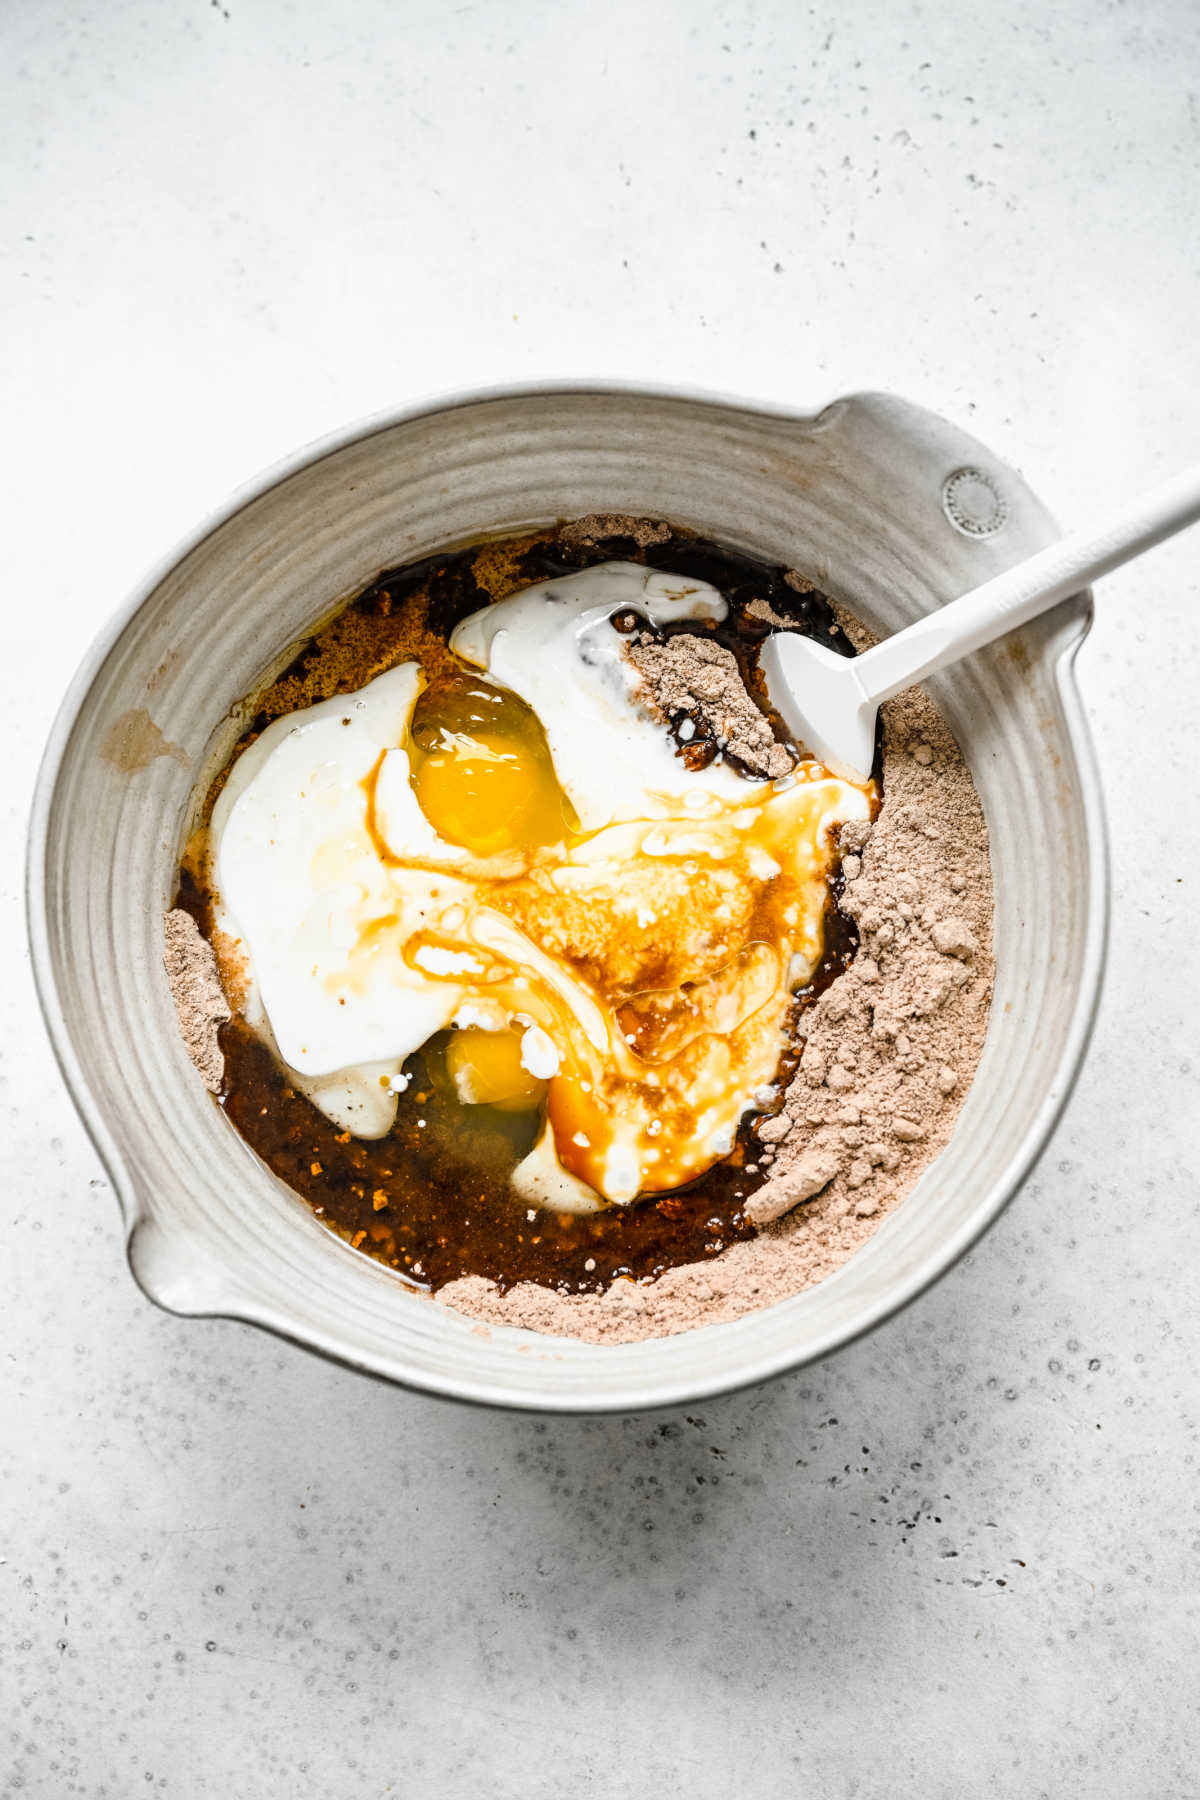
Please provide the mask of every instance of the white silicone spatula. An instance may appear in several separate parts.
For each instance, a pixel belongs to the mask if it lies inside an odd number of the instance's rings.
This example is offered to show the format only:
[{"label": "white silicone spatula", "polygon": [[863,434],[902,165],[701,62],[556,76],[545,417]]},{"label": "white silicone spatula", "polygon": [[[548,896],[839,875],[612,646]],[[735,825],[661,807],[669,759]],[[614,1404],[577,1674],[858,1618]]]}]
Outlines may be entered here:
[{"label": "white silicone spatula", "polygon": [[1200,467],[1199,463],[1126,505],[1096,526],[1071,534],[856,657],[843,657],[799,633],[777,632],[764,641],[759,659],[771,702],[792,734],[832,771],[865,782],[873,762],[877,711],[881,703],[933,673],[1015,629],[1151,547],[1200,519]]}]

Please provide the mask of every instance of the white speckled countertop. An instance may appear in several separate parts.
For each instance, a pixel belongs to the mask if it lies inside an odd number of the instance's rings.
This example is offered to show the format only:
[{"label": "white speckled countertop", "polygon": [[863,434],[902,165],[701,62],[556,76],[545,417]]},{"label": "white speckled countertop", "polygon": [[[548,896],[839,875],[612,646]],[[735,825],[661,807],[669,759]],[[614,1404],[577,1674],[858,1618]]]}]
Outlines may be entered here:
[{"label": "white speckled countertop", "polygon": [[892,388],[958,419],[1019,465],[1065,522],[1078,522],[1200,454],[1200,14],[1193,0],[994,0],[988,8],[694,0],[689,5],[243,0],[28,0],[0,18],[4,625],[2,692],[4,1252],[0,1287],[0,1797],[351,1800],[763,1795],[1191,1799],[1198,1755],[1200,1302],[1196,735],[1200,537],[1181,540],[1106,583],[1081,669],[1111,807],[1115,903],[1107,997],[1082,1082],[1038,1173],[976,1253],[907,1314],[826,1366],[676,1418],[542,1422],[457,1409],[371,1384],[233,1324],[180,1322],[144,1303],[123,1267],[115,1204],[55,1072],[29,984],[20,895],[24,816],[43,733],[86,641],[138,575],[235,484],[300,443],[378,407],[458,384],[577,372],[706,385],[801,405],[861,386]]}]

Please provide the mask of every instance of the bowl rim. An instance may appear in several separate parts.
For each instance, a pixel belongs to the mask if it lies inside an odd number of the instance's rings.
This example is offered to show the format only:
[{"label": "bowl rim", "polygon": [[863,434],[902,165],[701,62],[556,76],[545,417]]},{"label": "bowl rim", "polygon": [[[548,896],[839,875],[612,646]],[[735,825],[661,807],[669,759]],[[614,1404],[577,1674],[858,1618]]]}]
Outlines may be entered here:
[{"label": "bowl rim", "polygon": [[[1092,737],[1075,673],[1075,660],[1093,621],[1093,596],[1089,588],[1064,605],[1074,630],[1048,662],[1078,782],[1087,868],[1083,947],[1077,996],[1054,1074],[1040,1107],[1012,1154],[963,1222],[880,1299],[866,1306],[849,1328],[830,1328],[799,1357],[780,1350],[727,1372],[718,1367],[703,1381],[675,1378],[594,1397],[483,1391],[475,1381],[407,1375],[312,1333],[301,1334],[231,1283],[231,1302],[173,1308],[135,1275],[140,1290],[161,1309],[181,1316],[227,1318],[254,1325],[338,1364],[411,1391],[500,1409],[553,1414],[641,1413],[712,1398],[763,1382],[832,1356],[902,1311],[952,1268],[979,1240],[1011,1202],[1044,1151],[1079,1076],[1098,1012],[1106,957],[1111,886],[1107,821]],[[148,569],[94,635],[72,677],[54,716],[35,779],[27,831],[26,917],[35,989],[59,1071],[117,1197],[125,1227],[127,1259],[135,1228],[143,1218],[134,1183],[93,1096],[72,1042],[56,986],[50,950],[47,848],[49,823],[62,765],[78,715],[100,668],[128,624],[172,570],[241,512],[284,481],[348,447],[417,420],[491,402],[566,396],[645,399],[736,412],[782,422],[811,424],[840,403],[875,400],[895,404],[898,397],[879,390],[855,390],[810,408],[687,385],[626,380],[556,377],[459,388],[385,408],[313,439],[242,482]]]}]

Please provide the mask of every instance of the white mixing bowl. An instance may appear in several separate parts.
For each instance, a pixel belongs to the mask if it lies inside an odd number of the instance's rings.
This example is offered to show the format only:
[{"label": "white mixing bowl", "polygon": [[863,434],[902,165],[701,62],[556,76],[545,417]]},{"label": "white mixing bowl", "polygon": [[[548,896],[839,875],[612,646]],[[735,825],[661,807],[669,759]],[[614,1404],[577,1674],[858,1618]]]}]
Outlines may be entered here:
[{"label": "white mixing bowl", "polygon": [[985,1053],[949,1146],[860,1253],[814,1289],[738,1320],[627,1346],[595,1345],[500,1328],[488,1331],[407,1291],[396,1275],[341,1243],[253,1154],[205,1091],[182,1049],[162,964],[162,925],[197,787],[227,758],[244,725],[239,703],[285,662],[316,622],[382,570],[488,535],[600,510],[649,514],[805,570],[878,632],[889,633],[1030,553],[1056,535],[1047,513],[1016,474],[951,424],[894,397],[857,394],[805,418],[709,397],[612,387],[554,385],[470,394],[394,414],[304,452],[236,497],[143,586],[90,650],[55,723],[35,794],[29,870],[30,929],[38,988],[63,1073],[122,1202],[132,1269],[144,1292],[170,1311],[251,1321],[367,1372],[446,1396],[551,1411],[635,1410],[694,1400],[821,1358],[894,1312],[945,1271],[1001,1212],[1041,1151],[1079,1067],[1099,993],[1107,894],[1101,799],[1071,666],[1091,616],[1086,594],[929,683],[965,753],[988,817],[995,884],[996,987]]}]

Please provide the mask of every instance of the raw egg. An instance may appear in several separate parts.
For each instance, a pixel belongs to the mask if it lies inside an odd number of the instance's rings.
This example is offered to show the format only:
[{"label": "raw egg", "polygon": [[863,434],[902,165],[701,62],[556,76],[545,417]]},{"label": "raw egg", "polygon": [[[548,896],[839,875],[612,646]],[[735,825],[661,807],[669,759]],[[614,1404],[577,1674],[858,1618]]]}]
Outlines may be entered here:
[{"label": "raw egg", "polygon": [[538,1109],[545,1097],[548,1083],[529,1072],[522,1058],[522,1034],[512,1029],[494,1031],[470,1027],[453,1032],[446,1049],[446,1063],[460,1101],[468,1105],[488,1105],[506,1112],[530,1112]]},{"label": "raw egg", "polygon": [[531,707],[513,694],[497,688],[468,672],[441,678],[422,691],[414,710],[410,735],[410,779],[421,810],[439,837],[483,857],[557,843],[577,829],[578,820],[556,777],[544,729]]}]

